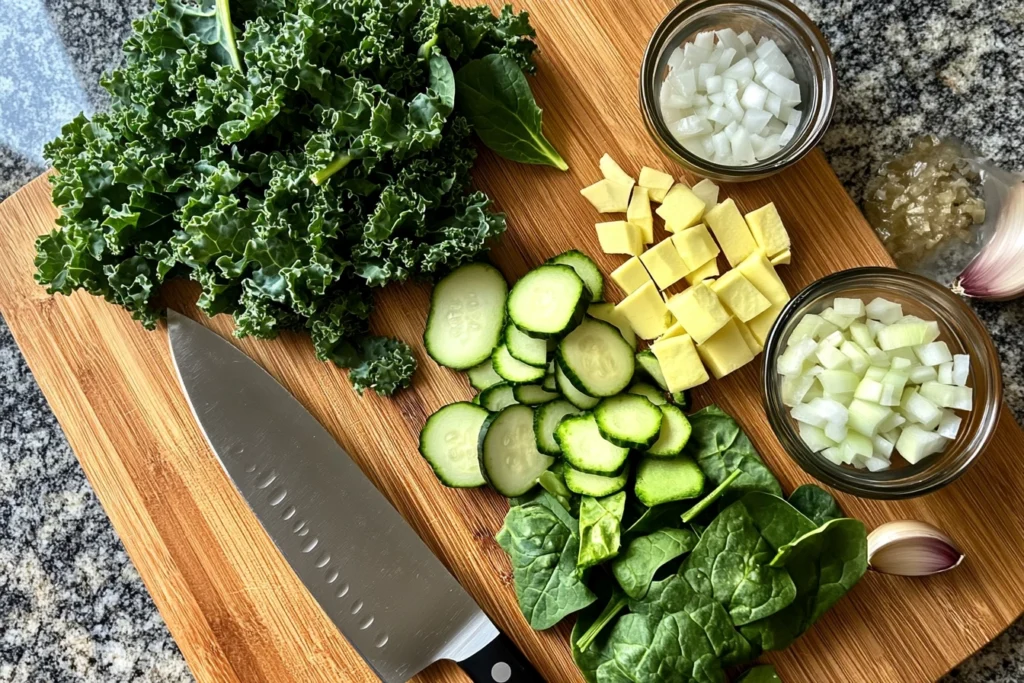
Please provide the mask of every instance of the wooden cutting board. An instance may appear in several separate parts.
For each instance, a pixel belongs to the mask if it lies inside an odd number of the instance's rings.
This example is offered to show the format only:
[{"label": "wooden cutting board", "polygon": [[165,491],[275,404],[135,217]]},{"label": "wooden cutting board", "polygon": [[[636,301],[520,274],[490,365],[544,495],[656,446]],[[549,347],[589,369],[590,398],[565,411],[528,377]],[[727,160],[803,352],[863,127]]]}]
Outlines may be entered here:
[{"label": "wooden cutting board", "polygon": [[[249,683],[371,681],[376,679],[310,598],[236,493],[200,435],[176,383],[163,330],[146,332],[117,307],[86,295],[52,298],[33,282],[33,239],[54,226],[47,181],[40,177],[0,206],[0,308],[91,483],[198,680]],[[947,529],[968,554],[966,564],[945,576],[915,580],[869,575],[793,648],[769,656],[788,682],[909,682],[934,680],[1000,632],[1024,610],[1024,525],[1016,504],[1024,484],[1024,436],[1004,407],[997,438],[972,470],[944,491],[906,503],[885,503],[841,497],[845,510],[872,525],[899,518],[924,519]],[[579,681],[567,644],[568,623],[541,634],[528,629],[515,604],[508,561],[493,540],[508,505],[490,490],[454,491],[441,487],[416,451],[417,434],[428,413],[445,403],[472,396],[465,378],[431,363],[420,342],[430,288],[413,284],[388,288],[379,297],[373,328],[413,343],[421,363],[414,387],[392,400],[355,396],[341,371],[315,360],[308,337],[290,333],[273,342],[234,341],[283,383],[330,430],[498,625],[509,632],[549,681]],[[568,247],[595,255],[606,274],[623,260],[600,254],[592,226],[599,218],[577,191],[599,177],[596,162],[607,151],[633,174],[644,164],[676,170],[644,133],[635,89],[641,54],[652,29],[671,5],[668,0],[525,0],[517,5],[530,10],[541,48],[533,88],[545,112],[545,130],[572,167],[569,173],[517,165],[484,153],[475,171],[475,180],[509,216],[509,230],[492,255],[509,279]],[[746,211],[774,199],[794,239],[795,264],[779,269],[791,292],[839,268],[891,262],[818,151],[787,172],[767,181],[723,188]],[[694,392],[698,404],[716,402],[738,418],[787,490],[807,481],[774,440],[761,407],[756,363]],[[194,288],[180,285],[169,292],[170,303],[227,336],[230,319],[207,320],[196,312]],[[465,680],[451,663],[439,663],[417,678],[420,682]]]}]

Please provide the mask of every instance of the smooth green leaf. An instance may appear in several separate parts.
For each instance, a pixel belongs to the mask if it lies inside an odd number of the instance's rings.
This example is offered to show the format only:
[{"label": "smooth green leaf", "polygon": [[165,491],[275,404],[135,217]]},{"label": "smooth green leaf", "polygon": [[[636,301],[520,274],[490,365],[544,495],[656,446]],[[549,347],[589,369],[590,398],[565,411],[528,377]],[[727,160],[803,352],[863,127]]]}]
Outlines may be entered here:
[{"label": "smooth green leaf", "polygon": [[815,484],[805,484],[793,491],[789,498],[789,503],[809,518],[816,524],[821,525],[833,519],[843,518],[843,512],[832,495]]},{"label": "smooth green leaf", "polygon": [[680,516],[683,523],[687,524],[691,522],[707,510],[711,505],[715,503],[721,498],[728,488],[740,475],[739,470],[734,470],[729,476],[714,489],[706,495],[689,509]]},{"label": "smooth green leaf", "polygon": [[620,544],[620,526],[626,498],[625,492],[619,492],[602,498],[587,496],[581,497],[579,514],[580,548],[577,565],[582,569],[593,566],[618,555]]},{"label": "smooth green leaf", "polygon": [[778,675],[773,665],[760,665],[747,670],[735,683],[782,683],[782,679]]},{"label": "smooth green leaf", "polygon": [[612,572],[621,587],[629,597],[636,599],[646,594],[657,571],[660,567],[692,550],[698,542],[696,536],[692,531],[681,529],[663,529],[648,535],[636,538],[630,542],[624,553],[612,562]]},{"label": "smooth green leaf", "polygon": [[687,417],[693,429],[683,453],[694,458],[709,481],[717,487],[736,469],[742,473],[729,488],[722,500],[730,502],[751,491],[761,491],[781,496],[782,490],[777,480],[761,459],[749,439],[734,419],[716,406],[711,405]]}]

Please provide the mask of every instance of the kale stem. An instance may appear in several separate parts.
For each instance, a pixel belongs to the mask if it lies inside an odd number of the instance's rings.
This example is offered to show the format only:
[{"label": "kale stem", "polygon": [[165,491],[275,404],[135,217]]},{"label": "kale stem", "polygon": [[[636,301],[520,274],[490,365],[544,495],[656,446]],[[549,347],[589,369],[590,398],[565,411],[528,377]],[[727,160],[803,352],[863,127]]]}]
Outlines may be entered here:
[{"label": "kale stem", "polygon": [[225,38],[225,48],[229,55],[233,67],[238,70],[242,71],[241,61],[237,49],[234,27],[231,20],[229,0],[215,0],[217,19]]},{"label": "kale stem", "polygon": [[334,174],[347,166],[352,161],[354,157],[343,153],[339,153],[330,164],[319,171],[310,175],[310,179],[314,184],[318,186],[324,183]]}]

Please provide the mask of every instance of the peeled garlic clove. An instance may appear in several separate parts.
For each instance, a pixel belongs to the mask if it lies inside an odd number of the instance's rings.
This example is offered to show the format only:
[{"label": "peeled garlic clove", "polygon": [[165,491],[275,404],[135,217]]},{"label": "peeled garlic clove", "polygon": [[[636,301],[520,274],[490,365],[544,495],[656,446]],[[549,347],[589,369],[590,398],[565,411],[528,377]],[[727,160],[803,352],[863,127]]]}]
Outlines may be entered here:
[{"label": "peeled garlic clove", "polygon": [[868,535],[868,564],[871,569],[883,573],[905,576],[925,576],[940,573],[958,566],[965,556],[947,535],[930,524],[918,521],[897,521],[880,525]]}]

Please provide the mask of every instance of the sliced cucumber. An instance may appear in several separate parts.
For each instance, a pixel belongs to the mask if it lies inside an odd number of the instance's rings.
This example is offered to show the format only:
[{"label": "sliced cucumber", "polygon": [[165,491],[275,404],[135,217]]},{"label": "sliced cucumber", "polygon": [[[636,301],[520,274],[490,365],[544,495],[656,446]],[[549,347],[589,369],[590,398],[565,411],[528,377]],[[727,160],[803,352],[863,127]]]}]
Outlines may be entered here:
[{"label": "sliced cucumber", "polygon": [[634,373],[633,351],[614,325],[588,317],[582,322],[560,342],[556,354],[557,363],[571,383],[583,392],[596,397],[612,396],[622,391],[629,385]]},{"label": "sliced cucumber", "polygon": [[515,405],[517,401],[514,396],[513,385],[506,382],[501,382],[482,391],[479,395],[481,406],[491,412],[498,412],[510,405]]},{"label": "sliced cucumber", "polygon": [[555,362],[553,358],[549,363],[542,384],[543,388],[549,391],[558,391],[556,375],[555,374]]},{"label": "sliced cucumber", "polygon": [[658,457],[673,457],[680,454],[688,441],[692,430],[690,423],[682,411],[676,406],[669,404],[658,406],[663,414],[663,418],[658,440],[646,451],[646,455]]},{"label": "sliced cucumber", "polygon": [[587,313],[590,317],[610,323],[618,328],[622,336],[633,349],[635,351],[637,347],[637,341],[635,333],[625,316],[611,303],[595,303],[588,306]]},{"label": "sliced cucumber", "polygon": [[533,410],[527,406],[513,405],[487,417],[483,423],[479,434],[478,449],[480,468],[487,482],[497,491],[508,498],[523,495],[534,487],[540,476],[553,464],[554,459],[538,451],[533,429]]},{"label": "sliced cucumber", "polygon": [[569,380],[559,366],[556,365],[555,374],[556,378],[557,388],[568,401],[578,408],[585,410],[593,409],[600,402],[599,398],[590,396],[578,390]]},{"label": "sliced cucumber", "polygon": [[468,369],[485,361],[500,342],[504,323],[504,310],[508,289],[504,278],[498,270],[488,264],[473,263],[461,266],[438,282],[434,288],[424,334],[424,343],[428,354],[440,365],[456,369]]},{"label": "sliced cucumber", "polygon": [[458,402],[442,407],[429,417],[420,433],[419,451],[431,466],[440,482],[449,487],[464,488],[481,486],[486,482],[480,469],[477,444],[481,428],[489,413],[483,408],[468,402]]},{"label": "sliced cucumber", "polygon": [[504,336],[504,342],[510,355],[521,362],[536,367],[546,368],[548,364],[548,349],[546,340],[531,337],[520,330],[512,323],[506,325]]},{"label": "sliced cucumber", "polygon": [[471,403],[475,405],[480,405],[480,394],[476,394],[471,400]]},{"label": "sliced cucumber", "polygon": [[664,391],[668,391],[668,386],[658,360],[654,353],[649,350],[645,350],[636,354],[635,361],[640,368],[659,387]]},{"label": "sliced cucumber", "polygon": [[494,370],[490,356],[485,361],[469,369],[467,372],[471,386],[479,391],[481,391],[504,381]]},{"label": "sliced cucumber", "polygon": [[585,413],[580,415],[565,417],[555,430],[555,437],[565,459],[570,466],[581,471],[595,474],[612,475],[620,471],[627,458],[629,450],[611,443],[602,437],[593,414]]},{"label": "sliced cucumber", "polygon": [[577,250],[571,250],[549,259],[549,263],[565,265],[571,267],[583,282],[590,295],[590,302],[600,302],[603,297],[604,280],[599,268],[589,257]]},{"label": "sliced cucumber", "polygon": [[566,416],[578,414],[582,411],[565,399],[559,399],[540,406],[535,410],[534,421],[534,429],[538,450],[545,454],[555,456],[561,454],[561,449],[555,437],[555,431],[559,424]]},{"label": "sliced cucumber", "polygon": [[540,338],[556,338],[565,334],[578,324],[584,313],[588,294],[583,282],[570,266],[550,264],[541,266],[525,274],[513,287],[507,299],[507,307],[509,318],[517,327],[528,335]]},{"label": "sliced cucumber", "polygon": [[560,394],[548,391],[538,384],[515,385],[513,389],[513,394],[515,398],[520,404],[529,405],[541,405],[560,398]]},{"label": "sliced cucumber", "polygon": [[565,485],[571,491],[578,494],[596,497],[601,497],[614,494],[623,489],[627,484],[629,473],[629,467],[627,463],[620,474],[612,476],[597,475],[580,471],[568,466],[564,472]]},{"label": "sliced cucumber", "polygon": [[505,344],[501,344],[493,351],[492,362],[495,372],[507,382],[514,384],[534,383],[542,380],[545,373],[545,369],[526,364],[512,357]]},{"label": "sliced cucumber", "polygon": [[643,457],[637,467],[637,476],[635,486],[635,492],[638,498],[644,505],[651,507],[673,501],[695,498],[702,494],[704,486],[704,475],[694,460],[689,457],[684,456],[675,458]]},{"label": "sliced cucumber", "polygon": [[594,410],[594,417],[602,437],[613,444],[626,448],[645,450],[659,439],[663,415],[658,406],[642,396],[630,393],[625,393],[603,399]]},{"label": "sliced cucumber", "polygon": [[643,396],[656,405],[665,405],[668,401],[665,396],[665,393],[652,385],[642,381],[638,381],[633,383],[628,389],[628,393]]},{"label": "sliced cucumber", "polygon": [[691,405],[691,394],[689,389],[681,391],[670,393],[670,401],[683,410],[688,410]]}]

